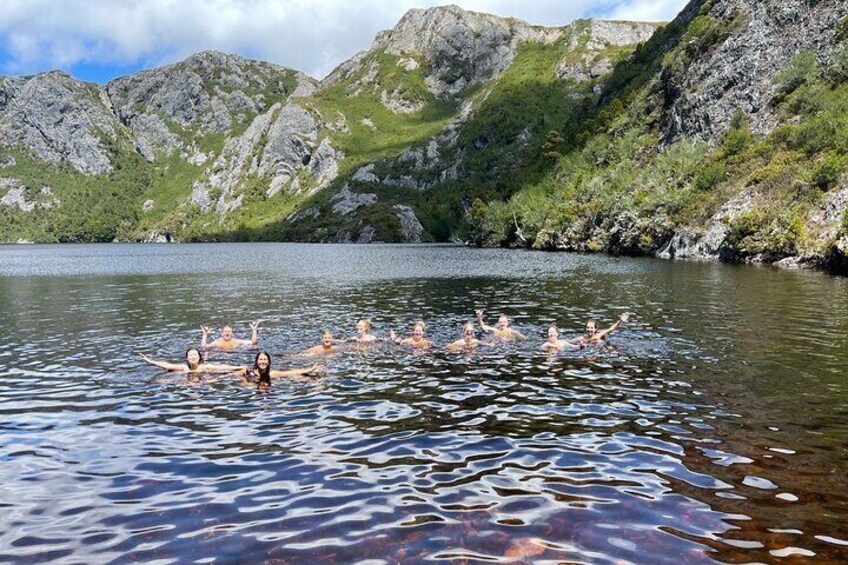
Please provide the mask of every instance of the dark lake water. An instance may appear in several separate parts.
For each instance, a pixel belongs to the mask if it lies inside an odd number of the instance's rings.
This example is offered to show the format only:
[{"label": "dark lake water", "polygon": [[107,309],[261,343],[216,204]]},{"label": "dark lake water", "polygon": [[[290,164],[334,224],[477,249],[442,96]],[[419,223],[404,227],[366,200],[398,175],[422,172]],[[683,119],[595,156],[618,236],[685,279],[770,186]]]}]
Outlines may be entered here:
[{"label": "dark lake water", "polygon": [[[0,246],[0,562],[126,563],[130,562],[427,563],[840,563],[848,558],[848,280],[819,274],[722,265],[448,247],[257,244],[148,246]],[[237,336],[248,337],[248,321],[261,319],[260,342],[280,368],[310,364],[293,354],[319,342],[321,329],[352,337],[356,318],[370,317],[379,336],[424,319],[429,337],[442,345],[457,338],[476,308],[486,308],[489,323],[504,311],[531,340],[458,354],[439,348],[420,354],[395,346],[349,351],[329,360],[324,376],[300,381],[276,380],[266,393],[231,378],[219,381],[165,373],[138,360],[136,351],[175,362],[200,339],[200,325],[234,324]],[[567,338],[577,336],[588,318],[607,325],[625,310],[635,314],[607,348],[548,355],[538,351],[548,325],[555,322]],[[251,363],[253,352],[212,353],[213,361]]]}]

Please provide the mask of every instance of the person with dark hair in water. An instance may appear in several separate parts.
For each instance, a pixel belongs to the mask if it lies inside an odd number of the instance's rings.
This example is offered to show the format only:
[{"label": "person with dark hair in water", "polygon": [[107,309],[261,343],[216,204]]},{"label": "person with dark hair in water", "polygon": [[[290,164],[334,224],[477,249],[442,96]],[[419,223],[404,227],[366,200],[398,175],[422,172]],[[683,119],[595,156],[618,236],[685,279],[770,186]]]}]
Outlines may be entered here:
[{"label": "person with dark hair in water", "polygon": [[140,358],[144,361],[167,371],[189,373],[218,373],[235,371],[242,368],[241,366],[235,366],[224,364],[214,364],[205,362],[202,355],[198,349],[194,348],[189,348],[185,354],[185,362],[180,364],[171,363],[152,359],[144,354],[140,354]]},{"label": "person with dark hair in water", "polygon": [[585,328],[586,332],[580,339],[581,343],[585,346],[591,344],[600,344],[607,340],[610,334],[619,329],[622,324],[628,322],[630,314],[626,312],[620,315],[618,320],[605,330],[599,331],[597,329],[596,322],[593,320],[588,321]]},{"label": "person with dark hair in water", "polygon": [[271,370],[271,358],[269,354],[263,351],[256,354],[253,366],[253,368],[243,367],[233,372],[235,374],[244,377],[243,384],[251,384],[255,383],[266,386],[270,384],[272,378],[294,378],[318,373],[324,370],[325,366],[316,364],[309,368],[285,370]]},{"label": "person with dark hair in water", "polygon": [[234,338],[233,329],[229,324],[222,327],[220,336],[209,344],[207,341],[208,336],[211,332],[211,328],[207,326],[201,326],[202,335],[201,348],[205,349],[210,348],[215,348],[228,351],[241,347],[250,347],[258,345],[258,333],[259,321],[249,323],[252,331],[251,339],[244,339]]},{"label": "person with dark hair in water", "polygon": [[484,309],[475,310],[476,319],[482,330],[493,333],[494,337],[502,341],[508,341],[523,340],[527,339],[525,335],[513,328],[509,327],[510,321],[509,317],[504,314],[500,315],[496,326],[492,327],[485,324],[483,320]]}]

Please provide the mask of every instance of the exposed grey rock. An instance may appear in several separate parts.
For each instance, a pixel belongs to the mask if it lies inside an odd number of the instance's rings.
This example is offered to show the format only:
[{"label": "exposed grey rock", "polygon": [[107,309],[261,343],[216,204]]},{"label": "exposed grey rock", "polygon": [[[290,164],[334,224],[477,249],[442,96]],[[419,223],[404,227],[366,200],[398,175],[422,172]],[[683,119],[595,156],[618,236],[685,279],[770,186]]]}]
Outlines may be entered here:
[{"label": "exposed grey rock", "polygon": [[631,45],[647,41],[653,34],[659,25],[647,23],[606,21],[593,19],[588,22],[588,28],[581,32],[573,31],[569,39],[568,51],[585,50],[574,63],[569,55],[564,57],[557,66],[556,73],[557,77],[563,79],[572,79],[578,82],[584,82],[602,77],[612,70],[612,62],[609,57],[600,52],[610,47],[619,47]]},{"label": "exposed grey rock", "polygon": [[395,186],[399,187],[415,189],[419,189],[418,184],[415,179],[407,175],[401,176],[390,176],[382,180],[382,184],[390,186]]},{"label": "exposed grey rock", "polygon": [[733,220],[752,209],[754,205],[754,199],[750,193],[744,191],[726,202],[712,217],[705,228],[697,231],[693,228],[678,231],[667,244],[657,251],[655,255],[660,258],[711,259],[718,259],[723,245],[729,231],[729,226]]},{"label": "exposed grey rock", "polygon": [[25,197],[25,187],[21,186],[17,186],[9,189],[0,201],[0,205],[6,206],[12,208],[16,208],[23,212],[29,212],[33,211],[35,207],[35,203],[27,200]]},{"label": "exposed grey rock", "polygon": [[155,200],[151,199],[146,199],[142,204],[142,210],[144,213],[148,213],[154,208],[155,204]]},{"label": "exposed grey rock", "polygon": [[312,176],[317,190],[324,187],[338,175],[338,163],[344,156],[332,147],[327,137],[318,142],[318,125],[310,112],[294,103],[281,104],[277,103],[267,112],[256,117],[242,136],[227,140],[221,154],[193,187],[192,201],[200,205],[202,211],[209,211],[213,205],[210,194],[217,193],[214,205],[217,212],[223,214],[241,204],[242,198],[236,195],[239,189],[250,176],[268,179],[269,187],[265,193],[270,198],[287,185],[291,189],[294,185],[292,180],[298,171],[305,170]]},{"label": "exposed grey rock", "polygon": [[12,167],[16,166],[17,162],[13,155],[10,155],[0,158],[0,169],[5,168]]},{"label": "exposed grey rock", "polygon": [[[305,96],[313,92],[317,83],[303,74],[269,63],[248,60],[236,55],[208,51],[194,55],[183,61],[114,80],[107,84],[106,90],[117,115],[133,130],[139,150],[147,159],[152,160],[158,152],[168,153],[185,140],[181,139],[193,131],[204,133],[228,133],[236,123],[245,121],[248,117],[267,111],[272,101],[267,99],[266,93],[271,92],[280,97]],[[288,91],[287,81],[292,76],[296,81],[297,87]],[[170,130],[163,120],[171,122]]]},{"label": "exposed grey rock", "polygon": [[349,185],[345,184],[340,192],[331,199],[333,213],[343,215],[348,215],[363,206],[371,205],[377,202],[377,195],[373,193],[355,193],[351,191]]},{"label": "exposed grey rock", "polygon": [[369,224],[370,225],[366,225],[361,229],[357,238],[357,243],[372,243],[374,240],[374,236],[376,232],[375,228]]},{"label": "exposed grey rock", "polygon": [[388,109],[394,113],[414,113],[420,111],[425,105],[424,101],[416,100],[411,100],[403,97],[400,93],[396,91],[389,93],[383,90],[380,96],[380,102]]},{"label": "exposed grey rock", "polygon": [[[662,119],[665,136],[669,142],[682,134],[713,141],[727,130],[735,112],[740,109],[751,117],[751,130],[767,134],[778,122],[770,102],[780,86],[775,78],[800,51],[810,51],[825,59],[833,43],[838,23],[846,14],[845,0],[823,0],[812,3],[807,0],[715,0],[708,13],[715,28],[723,31],[716,36],[721,40],[676,69],[666,70],[662,75],[662,86],[666,100]],[[679,19],[691,19],[699,4],[693,3],[679,15]]]},{"label": "exposed grey rock", "polygon": [[848,208],[848,183],[843,176],[840,189],[836,189],[832,190],[826,194],[821,204],[813,209],[808,218],[808,224],[816,228],[818,233],[818,239],[824,241],[832,240],[837,237],[841,227],[843,215]]},{"label": "exposed grey rock", "polygon": [[352,177],[352,180],[362,182],[375,182],[379,179],[373,172],[375,167],[373,163],[362,167],[357,170]]},{"label": "exposed grey rock", "polygon": [[0,146],[21,146],[33,152],[38,158],[53,164],[66,162],[82,173],[93,174],[110,172],[112,165],[103,140],[117,140],[120,125],[108,108],[100,102],[98,86],[80,81],[63,72],[54,71],[28,77],[0,78]]},{"label": "exposed grey rock", "polygon": [[407,71],[412,71],[417,69],[420,65],[415,59],[411,58],[402,58],[397,63],[400,67]]},{"label": "exposed grey rock", "polygon": [[522,21],[467,11],[454,6],[444,6],[424,10],[416,9],[408,11],[393,29],[382,32],[375,38],[372,50],[383,49],[388,53],[408,59],[408,54],[417,53],[426,58],[428,73],[425,81],[430,91],[439,96],[453,95],[469,85],[495,77],[505,70],[515,57],[519,43],[526,40],[553,41],[563,32],[558,28],[543,28],[532,26]]},{"label": "exposed grey rock", "polygon": [[[647,41],[661,24],[653,23],[639,22],[610,21],[593,19],[589,21],[588,36],[585,40],[585,48],[592,50],[600,50],[610,47],[628,46]],[[585,36],[573,38],[570,48],[576,47],[575,43],[581,43]]]},{"label": "exposed grey rock", "polygon": [[366,117],[361,120],[361,124],[371,129],[376,129],[375,125],[371,119]]},{"label": "exposed grey rock", "polygon": [[424,229],[411,207],[404,205],[395,205],[394,207],[401,225],[401,231],[406,242],[413,243],[420,243],[422,234]]},{"label": "exposed grey rock", "polygon": [[136,131],[136,147],[139,153],[147,160],[152,162],[155,158],[157,150],[168,153],[176,149],[180,148],[182,144],[179,136],[169,130],[167,126],[157,114],[140,114],[134,121],[133,129]]}]

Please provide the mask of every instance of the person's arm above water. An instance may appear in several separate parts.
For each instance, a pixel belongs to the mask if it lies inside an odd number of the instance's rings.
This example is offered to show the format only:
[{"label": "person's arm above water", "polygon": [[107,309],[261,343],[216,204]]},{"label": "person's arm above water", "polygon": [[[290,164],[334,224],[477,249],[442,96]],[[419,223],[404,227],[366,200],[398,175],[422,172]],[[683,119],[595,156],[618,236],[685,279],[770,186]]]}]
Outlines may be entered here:
[{"label": "person's arm above water", "polygon": [[238,373],[248,370],[246,366],[236,366],[224,364],[203,363],[197,368],[201,371],[198,372],[206,372],[225,373],[229,372]]},{"label": "person's arm above water", "polygon": [[602,340],[606,339],[609,335],[615,331],[620,327],[622,323],[626,323],[629,319],[629,313],[624,312],[620,315],[619,319],[608,328],[598,333],[595,337],[596,340]]},{"label": "person's arm above water", "polygon": [[494,332],[496,328],[491,326],[486,325],[483,320],[483,315],[484,311],[483,309],[479,309],[475,311],[476,318],[478,323],[483,330],[489,332]]},{"label": "person's arm above water", "polygon": [[158,367],[167,371],[186,371],[188,367],[184,364],[176,364],[163,361],[155,360],[150,358],[145,354],[139,354],[140,358],[147,363]]},{"label": "person's arm above water", "polygon": [[388,340],[396,344],[401,345],[404,340],[398,337],[392,328],[389,332],[389,336]]},{"label": "person's arm above water", "polygon": [[512,329],[510,336],[511,339],[523,340],[527,340],[528,339],[526,335],[519,331],[514,329]]},{"label": "person's arm above water", "polygon": [[[258,343],[258,329],[260,322],[259,320],[249,323],[252,331],[250,342],[251,345],[256,346]],[[248,340],[243,340],[246,341]]]},{"label": "person's arm above water", "polygon": [[326,371],[326,366],[324,365],[316,364],[311,367],[305,368],[286,370],[271,370],[269,375],[273,378],[280,378],[312,375]]},{"label": "person's arm above water", "polygon": [[200,347],[203,349],[206,349],[210,347],[210,345],[207,340],[208,340],[208,335],[211,331],[211,328],[207,326],[201,326],[202,336]]}]

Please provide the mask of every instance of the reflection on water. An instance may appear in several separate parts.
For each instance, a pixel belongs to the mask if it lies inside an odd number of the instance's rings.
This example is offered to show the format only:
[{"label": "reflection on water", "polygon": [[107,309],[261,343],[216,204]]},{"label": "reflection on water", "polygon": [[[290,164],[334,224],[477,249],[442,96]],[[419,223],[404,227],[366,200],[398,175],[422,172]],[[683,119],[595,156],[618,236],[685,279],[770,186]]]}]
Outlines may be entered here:
[{"label": "reflection on water", "polygon": [[[847,380],[848,281],[814,274],[700,264],[443,247],[268,245],[8,247],[0,249],[0,431],[0,561],[147,562],[223,561],[304,563],[535,562],[599,563],[836,562],[848,560],[848,384]],[[428,337],[442,344],[459,338],[460,326],[478,307],[509,314],[531,341],[456,354],[440,349],[418,354],[395,346],[350,350],[330,360],[328,373],[318,380],[276,381],[268,393],[238,385],[238,379],[217,381],[163,374],[137,360],[134,351],[174,360],[200,339],[199,325],[232,323],[246,337],[248,320],[261,319],[260,339],[279,367],[307,365],[294,353],[319,342],[321,329],[352,336],[355,319],[370,316],[377,334],[406,333],[414,320],[426,320]],[[536,350],[551,322],[572,338],[590,317],[604,324],[626,309],[637,313],[608,349],[547,355]],[[247,363],[252,352],[214,354],[217,361]]]}]

